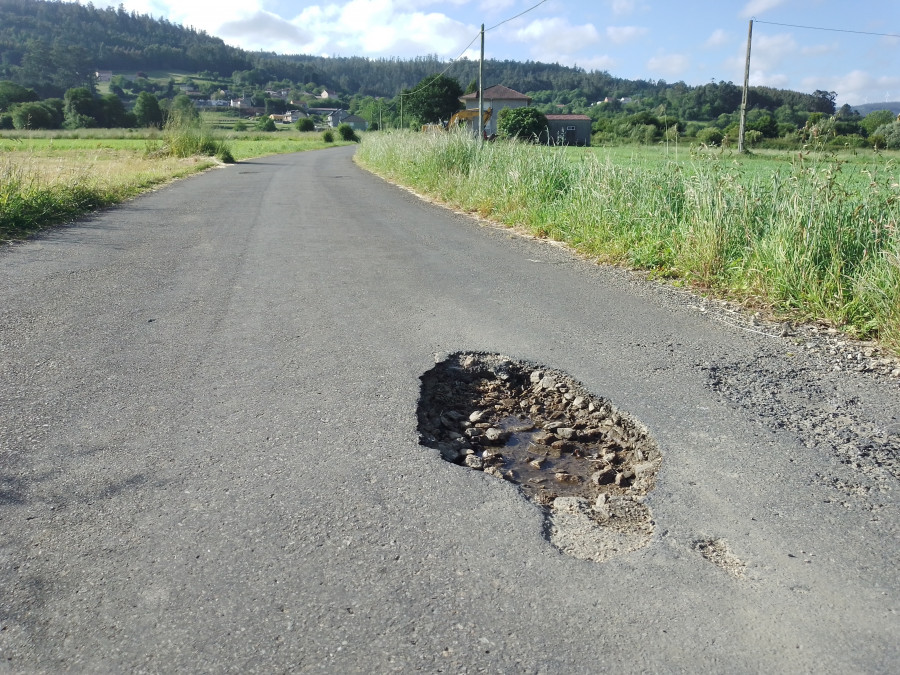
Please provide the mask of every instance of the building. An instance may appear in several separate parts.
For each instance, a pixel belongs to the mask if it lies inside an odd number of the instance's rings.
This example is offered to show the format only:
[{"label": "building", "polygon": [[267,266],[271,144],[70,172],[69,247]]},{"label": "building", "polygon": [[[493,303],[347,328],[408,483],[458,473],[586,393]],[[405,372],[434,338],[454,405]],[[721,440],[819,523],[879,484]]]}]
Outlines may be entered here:
[{"label": "building", "polygon": [[544,141],[552,144],[565,145],[589,146],[591,142],[592,119],[588,116],[579,114],[551,114],[546,116],[549,128],[549,136]]},{"label": "building", "polygon": [[340,109],[336,109],[327,115],[328,119],[329,126],[333,128],[338,127],[349,114],[346,110]]},{"label": "building", "polygon": [[344,117],[341,123],[347,124],[355,131],[366,131],[369,123],[363,118],[356,115],[350,115],[345,117]]},{"label": "building", "polygon": [[[485,133],[490,136],[497,133],[497,121],[500,110],[504,108],[528,107],[532,101],[531,97],[501,85],[495,85],[484,90],[482,97],[484,109],[492,108],[493,112],[492,116],[485,126]],[[475,92],[460,97],[459,99],[465,106],[466,110],[477,110],[479,106],[479,94]]]},{"label": "building", "polygon": [[96,79],[98,83],[106,83],[110,82],[113,74],[111,70],[96,70],[94,74]]}]

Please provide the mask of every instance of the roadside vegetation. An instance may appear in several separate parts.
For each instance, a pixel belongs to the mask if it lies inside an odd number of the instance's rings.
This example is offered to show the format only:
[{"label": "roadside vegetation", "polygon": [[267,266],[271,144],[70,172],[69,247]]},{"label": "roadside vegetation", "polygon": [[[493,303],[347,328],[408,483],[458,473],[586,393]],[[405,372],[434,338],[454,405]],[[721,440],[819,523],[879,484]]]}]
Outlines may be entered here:
[{"label": "roadside vegetation", "polygon": [[300,132],[290,128],[271,133],[257,131],[229,132],[218,130],[206,121],[192,118],[179,125],[171,123],[160,129],[85,129],[30,131],[7,130],[0,132],[0,242],[24,238],[46,227],[67,221],[87,212],[122,202],[160,184],[204,170],[223,162],[244,160],[265,155],[321,149],[351,143],[341,139],[326,143],[318,132]]},{"label": "roadside vegetation", "polygon": [[900,353],[900,157],[895,153],[836,153],[810,148],[794,153],[757,153],[747,156],[695,147],[668,148],[555,148],[512,142],[480,144],[464,133],[424,134],[398,132],[367,135],[356,157],[365,168],[458,207],[511,226],[520,226],[537,236],[562,240],[600,261],[622,264],[707,290],[756,307],[765,307],[786,318],[826,320],[861,338],[876,338]]}]

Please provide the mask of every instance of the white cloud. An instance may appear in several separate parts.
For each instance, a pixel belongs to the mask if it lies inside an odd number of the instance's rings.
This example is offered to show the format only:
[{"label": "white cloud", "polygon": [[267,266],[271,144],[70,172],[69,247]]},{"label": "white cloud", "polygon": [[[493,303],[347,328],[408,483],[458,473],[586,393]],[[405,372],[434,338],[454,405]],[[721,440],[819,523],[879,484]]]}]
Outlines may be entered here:
[{"label": "white cloud", "polygon": [[649,32],[647,28],[636,26],[608,26],[606,29],[606,35],[614,44],[623,44],[641,37]]},{"label": "white cloud", "polygon": [[667,53],[660,53],[655,56],[647,60],[646,67],[650,72],[664,75],[671,78],[683,76],[690,66],[690,58],[683,54]]},{"label": "white cloud", "polygon": [[225,22],[218,28],[218,36],[227,41],[231,38],[263,42],[274,41],[280,44],[288,44],[299,45],[311,42],[313,36],[307,33],[294,24],[268,12],[259,11],[249,17]]},{"label": "white cloud", "polygon": [[587,47],[595,45],[599,42],[599,35],[596,29],[592,24],[572,25],[567,20],[559,18],[533,20],[525,27],[513,32],[511,39],[517,42],[530,43],[533,56],[563,52],[567,54],[573,54]]},{"label": "white cloud", "polygon": [[791,81],[787,75],[782,73],[774,73],[758,70],[751,70],[749,80],[750,86],[765,86],[775,88],[790,88]]},{"label": "white cloud", "polygon": [[704,44],[707,47],[714,48],[724,46],[732,43],[733,39],[731,35],[722,29],[715,29],[713,32]]},{"label": "white cloud", "polygon": [[611,9],[615,15],[623,15],[631,13],[635,10],[637,4],[637,0],[611,0]]},{"label": "white cloud", "polygon": [[607,55],[602,55],[584,59],[580,57],[577,61],[577,65],[589,71],[608,71],[618,65],[618,61],[615,59]]},{"label": "white cloud", "polygon": [[807,46],[801,49],[801,53],[805,56],[819,56],[831,53],[837,53],[840,49],[840,45],[834,43],[832,44],[824,44]]},{"label": "white cloud", "polygon": [[750,0],[743,9],[739,15],[743,18],[751,18],[766,11],[777,7],[785,2],[787,0]]},{"label": "white cloud", "polygon": [[[795,58],[798,50],[796,42],[790,34],[779,34],[772,36],[761,36],[753,40],[751,52],[751,67],[755,73],[762,74],[772,70],[780,69],[785,63]],[[733,58],[728,61],[729,68],[734,71],[743,74],[746,56],[746,41],[744,40],[737,49]]]},{"label": "white cloud", "polygon": [[843,75],[808,77],[802,80],[803,90],[811,92],[815,90],[833,91],[838,94],[838,104],[848,103],[854,105],[869,102],[876,102],[889,101],[900,99],[900,76],[877,76],[863,70],[855,70]]}]

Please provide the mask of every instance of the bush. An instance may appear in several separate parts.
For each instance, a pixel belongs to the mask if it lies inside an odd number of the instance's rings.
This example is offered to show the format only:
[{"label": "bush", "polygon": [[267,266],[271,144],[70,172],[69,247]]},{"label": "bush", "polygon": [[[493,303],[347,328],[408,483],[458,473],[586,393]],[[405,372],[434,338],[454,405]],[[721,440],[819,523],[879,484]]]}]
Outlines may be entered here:
[{"label": "bush", "polygon": [[359,142],[359,138],[353,129],[349,124],[344,123],[339,125],[338,129],[338,133],[342,140],[349,142]]},{"label": "bush", "polygon": [[333,143],[334,141],[334,135],[332,131],[328,130],[323,133],[323,141],[326,143]]},{"label": "bush", "polygon": [[763,132],[759,130],[755,129],[745,131],[744,139],[745,143],[748,147],[752,147],[756,145],[761,141],[764,136]]},{"label": "bush", "polygon": [[701,143],[713,146],[721,144],[722,140],[724,139],[724,135],[722,131],[715,127],[706,127],[697,132],[696,138]]},{"label": "bush", "polygon": [[207,126],[203,124],[201,120],[187,113],[176,113],[169,116],[164,127],[164,134],[167,146],[165,151],[172,156],[179,157],[189,157],[197,155],[217,156],[224,162],[234,161],[227,143],[214,137]]},{"label": "bush", "polygon": [[540,138],[542,134],[546,135],[548,124],[546,116],[535,108],[529,107],[521,108],[503,108],[498,115],[497,129],[500,136],[506,138],[518,138],[535,142]]},{"label": "bush", "polygon": [[269,132],[275,132],[277,129],[275,123],[273,119],[269,117],[265,117],[258,122],[257,126],[260,131]]},{"label": "bush", "polygon": [[313,120],[309,118],[302,118],[297,121],[296,126],[297,130],[303,132],[315,131],[315,124]]},{"label": "bush", "polygon": [[242,120],[239,120],[235,122],[233,129],[236,131],[246,131],[247,127],[246,123]]},{"label": "bush", "polygon": [[9,130],[14,128],[13,119],[12,115],[8,113],[2,113],[0,116],[0,130]]},{"label": "bush", "polygon": [[45,104],[41,102],[37,103],[22,103],[14,105],[10,111],[12,116],[13,124],[16,129],[51,129],[60,127],[59,120],[55,119],[54,111]]},{"label": "bush", "polygon": [[884,145],[879,144],[879,148],[896,149],[900,149],[900,122],[892,122],[894,123],[884,125],[878,128],[871,138],[880,137],[884,140]]}]

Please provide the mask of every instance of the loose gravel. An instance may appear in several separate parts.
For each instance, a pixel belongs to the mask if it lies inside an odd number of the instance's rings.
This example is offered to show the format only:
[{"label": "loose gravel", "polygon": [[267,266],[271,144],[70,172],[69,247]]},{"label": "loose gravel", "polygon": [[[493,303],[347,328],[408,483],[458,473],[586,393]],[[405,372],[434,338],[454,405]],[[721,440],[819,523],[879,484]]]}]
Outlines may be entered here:
[{"label": "loose gravel", "polygon": [[643,499],[652,488],[663,457],[645,427],[603,398],[594,396],[567,374],[493,354],[459,353],[440,359],[436,366],[423,375],[418,421],[421,444],[439,451],[444,460],[517,484],[524,496],[546,511],[548,538],[558,549],[577,558],[599,561],[646,546],[653,532],[652,514]]}]

